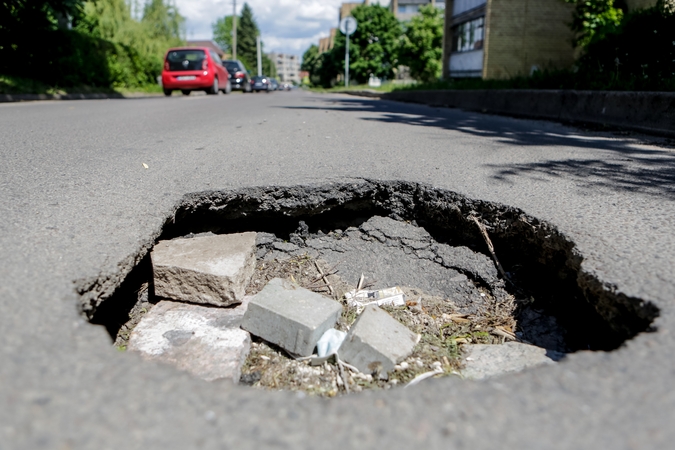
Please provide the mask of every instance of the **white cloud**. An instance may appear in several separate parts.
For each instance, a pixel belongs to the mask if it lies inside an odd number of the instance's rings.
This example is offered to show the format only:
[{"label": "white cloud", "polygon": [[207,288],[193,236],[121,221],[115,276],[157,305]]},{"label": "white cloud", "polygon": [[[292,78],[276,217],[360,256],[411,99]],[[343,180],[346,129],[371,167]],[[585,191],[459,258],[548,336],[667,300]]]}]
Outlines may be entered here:
[{"label": "white cloud", "polygon": [[[330,28],[338,26],[338,9],[343,0],[246,0],[253,12],[260,29],[266,52],[274,51],[301,55],[312,43],[318,43],[319,38],[327,36]],[[212,39],[212,25],[219,17],[232,14],[232,0],[174,0],[181,14],[187,19],[186,26],[188,39]],[[237,13],[241,12],[244,0],[237,0]],[[388,1],[380,1],[381,5],[388,4]]]}]

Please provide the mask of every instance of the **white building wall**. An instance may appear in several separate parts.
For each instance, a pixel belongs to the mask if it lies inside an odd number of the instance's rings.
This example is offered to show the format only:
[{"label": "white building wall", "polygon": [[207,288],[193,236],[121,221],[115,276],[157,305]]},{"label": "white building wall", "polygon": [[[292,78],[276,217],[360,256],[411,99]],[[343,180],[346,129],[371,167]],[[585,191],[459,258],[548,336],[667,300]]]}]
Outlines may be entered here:
[{"label": "white building wall", "polygon": [[298,84],[301,82],[299,74],[300,68],[300,58],[296,55],[282,54],[276,53],[272,53],[267,56],[272,60],[276,67],[278,80],[284,82],[294,82]]},{"label": "white building wall", "polygon": [[453,53],[450,58],[450,77],[481,77],[482,75],[484,51],[483,49],[473,51],[457,53]]}]

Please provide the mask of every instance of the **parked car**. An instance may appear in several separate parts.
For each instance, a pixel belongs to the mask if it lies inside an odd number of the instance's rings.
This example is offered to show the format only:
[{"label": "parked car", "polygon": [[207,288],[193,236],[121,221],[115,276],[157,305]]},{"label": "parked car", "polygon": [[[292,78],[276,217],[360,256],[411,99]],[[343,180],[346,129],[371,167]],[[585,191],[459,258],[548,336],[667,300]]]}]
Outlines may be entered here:
[{"label": "parked car", "polygon": [[208,93],[215,95],[221,91],[227,94],[231,91],[232,87],[227,69],[223,66],[219,57],[213,50],[205,47],[170,48],[165,57],[164,67],[162,73],[162,84],[165,96],[170,96],[174,90],[180,90],[184,95],[188,95],[194,90],[204,90]]},{"label": "parked car", "polygon": [[278,81],[274,78],[270,78],[271,86],[272,86],[272,90],[275,91],[279,90],[279,85]]},{"label": "parked car", "polygon": [[224,60],[223,63],[229,74],[229,79],[233,90],[241,90],[246,93],[252,92],[250,75],[242,63],[238,60]]},{"label": "parked car", "polygon": [[252,81],[252,90],[256,92],[265,91],[269,93],[272,89],[270,78],[266,76],[256,76],[251,79]]}]

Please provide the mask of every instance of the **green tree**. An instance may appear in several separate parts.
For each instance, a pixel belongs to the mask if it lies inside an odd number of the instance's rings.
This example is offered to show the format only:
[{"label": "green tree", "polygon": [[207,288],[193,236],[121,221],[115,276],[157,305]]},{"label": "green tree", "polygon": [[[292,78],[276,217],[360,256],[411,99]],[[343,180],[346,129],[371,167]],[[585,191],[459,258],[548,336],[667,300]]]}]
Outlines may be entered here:
[{"label": "green tree", "polygon": [[150,38],[165,42],[169,44],[178,43],[184,40],[184,24],[185,20],[179,13],[176,7],[163,0],[149,0],[145,5],[141,22],[146,28]]},{"label": "green tree", "polygon": [[255,72],[257,61],[257,48],[256,39],[259,34],[259,30],[252,11],[248,3],[244,3],[242,10],[241,17],[238,22],[237,49],[238,58],[244,62],[248,69]]},{"label": "green tree", "polygon": [[[257,37],[260,33],[259,29],[252,10],[248,4],[244,3],[242,10],[241,15],[237,20],[237,57],[251,73],[257,74]],[[217,20],[212,26],[215,41],[223,48],[231,52],[232,42],[232,16],[226,16]],[[277,74],[275,65],[264,53],[264,43],[261,42],[262,60],[262,70],[264,74],[275,78]]]},{"label": "green tree", "polygon": [[213,40],[227,53],[233,54],[232,48],[233,16],[230,15],[220,18],[214,23],[212,24]]},{"label": "green tree", "polygon": [[442,71],[442,60],[443,32],[444,20],[442,11],[428,4],[419,9],[420,14],[413,17],[409,23],[405,25],[405,31],[400,43],[400,63],[409,67],[412,77],[423,82],[430,82],[438,80]]},{"label": "green tree", "polygon": [[[0,2],[0,35],[4,38],[10,38],[9,33],[13,31],[19,31],[27,27],[31,29],[45,29],[54,28],[58,26],[61,19],[69,17],[72,18],[78,15],[81,10],[84,0],[4,0]],[[4,43],[0,41],[0,46]]]},{"label": "green tree", "polygon": [[564,0],[568,3],[575,5],[572,21],[570,26],[575,35],[573,42],[575,46],[586,48],[591,43],[602,39],[609,33],[615,32],[620,25],[624,15],[623,9],[619,7],[618,2],[614,0]]},{"label": "green tree", "polygon": [[[390,11],[387,7],[376,5],[360,5],[352,11],[353,17],[357,20],[358,28],[350,38],[350,77],[359,83],[365,83],[371,75],[380,78],[392,78],[393,70],[398,63],[398,44],[402,31],[401,24]],[[322,70],[334,70],[333,77],[344,70],[344,59],[346,43],[346,37],[341,33],[337,33],[334,47],[323,60]],[[324,81],[327,75],[323,74]]]}]

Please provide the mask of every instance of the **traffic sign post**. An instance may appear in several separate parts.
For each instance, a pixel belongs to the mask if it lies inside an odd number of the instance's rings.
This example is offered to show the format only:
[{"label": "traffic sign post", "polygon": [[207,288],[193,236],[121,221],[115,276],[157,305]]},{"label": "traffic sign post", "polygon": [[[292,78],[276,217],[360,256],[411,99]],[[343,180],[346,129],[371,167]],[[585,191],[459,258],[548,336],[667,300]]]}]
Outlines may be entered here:
[{"label": "traffic sign post", "polygon": [[356,31],[357,27],[357,21],[352,17],[346,17],[340,21],[340,31],[346,35],[346,42],[345,65],[345,87],[349,87],[349,51],[350,35]]}]

